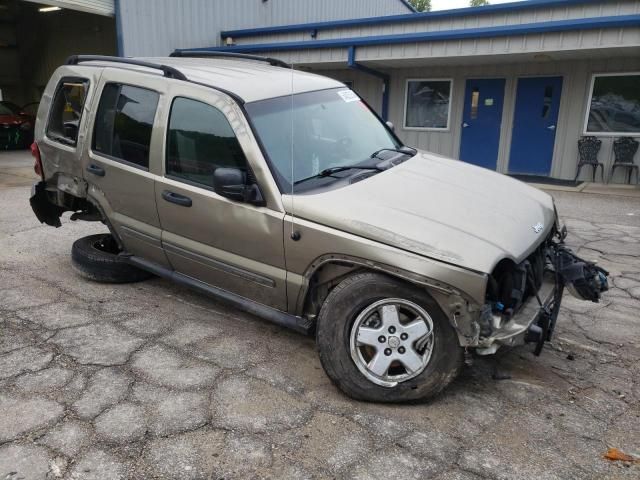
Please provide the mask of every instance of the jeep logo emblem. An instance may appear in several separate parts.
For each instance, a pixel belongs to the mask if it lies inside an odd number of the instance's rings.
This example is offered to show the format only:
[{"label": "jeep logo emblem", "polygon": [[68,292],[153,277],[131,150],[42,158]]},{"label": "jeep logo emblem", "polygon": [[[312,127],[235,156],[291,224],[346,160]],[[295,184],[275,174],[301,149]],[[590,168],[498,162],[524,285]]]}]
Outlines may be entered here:
[{"label": "jeep logo emblem", "polygon": [[537,224],[532,227],[535,233],[538,234],[544,229],[544,227],[543,223],[539,222]]}]

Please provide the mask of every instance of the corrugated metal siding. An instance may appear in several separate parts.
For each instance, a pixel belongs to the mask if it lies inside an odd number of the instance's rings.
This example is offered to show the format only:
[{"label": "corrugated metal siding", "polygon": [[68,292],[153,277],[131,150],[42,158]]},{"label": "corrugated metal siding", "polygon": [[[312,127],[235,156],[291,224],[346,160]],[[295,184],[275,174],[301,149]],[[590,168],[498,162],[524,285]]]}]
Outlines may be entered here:
[{"label": "corrugated metal siding", "polygon": [[488,55],[499,55],[533,53],[547,53],[571,50],[588,50],[602,48],[610,48],[640,46],[640,27],[585,30],[569,32],[521,35],[501,38],[478,39],[417,43],[398,45],[384,45],[358,48],[358,59],[362,61],[369,60],[391,60],[419,58],[443,58]]},{"label": "corrugated metal siding", "polygon": [[318,21],[335,20],[368,16],[377,16],[407,13],[407,8],[398,0],[272,0],[265,2],[256,0],[120,0],[120,11],[125,56],[165,55],[177,48],[194,48],[220,45],[220,34],[222,30]]},{"label": "corrugated metal siding", "polygon": [[[546,54],[561,51],[573,51],[612,48],[640,47],[640,27],[625,27],[567,32],[523,35],[499,38],[440,41],[357,47],[357,60],[362,62],[369,61],[383,62],[420,59],[449,59],[476,56],[497,56],[529,54]],[[274,56],[288,62],[304,65],[330,64],[347,61],[347,48],[332,48],[328,49],[302,49],[294,51],[281,51],[261,52],[262,55]]]},{"label": "corrugated metal siding", "polygon": [[25,0],[31,2],[44,4],[54,6],[58,6],[62,8],[81,11],[106,16],[114,16],[114,0]]},{"label": "corrugated metal siding", "polygon": [[[564,7],[539,7],[528,10],[493,14],[444,18],[424,19],[413,22],[351,27],[345,27],[319,31],[316,39],[320,40],[340,38],[413,33],[420,32],[431,32],[511,25],[518,25],[542,22],[636,14],[640,13],[640,0],[603,0],[602,2],[579,5],[571,5]],[[292,41],[314,41],[308,32],[294,32],[238,38],[237,45],[260,43],[266,43]]]}]

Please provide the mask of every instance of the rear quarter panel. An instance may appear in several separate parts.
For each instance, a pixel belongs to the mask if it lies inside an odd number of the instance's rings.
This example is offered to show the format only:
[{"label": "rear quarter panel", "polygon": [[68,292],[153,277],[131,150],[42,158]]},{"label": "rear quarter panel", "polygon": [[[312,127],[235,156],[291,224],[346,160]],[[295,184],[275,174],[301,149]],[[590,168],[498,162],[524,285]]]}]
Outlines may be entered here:
[{"label": "rear quarter panel", "polygon": [[[42,160],[45,179],[48,183],[57,182],[59,176],[66,177],[64,181],[67,189],[76,189],[76,191],[67,191],[73,195],[82,197],[86,196],[86,187],[82,180],[83,174],[81,158],[86,145],[90,140],[88,136],[88,128],[92,114],[91,110],[92,100],[103,69],[98,68],[71,66],[62,66],[57,69],[51,77],[43,94],[38,110],[35,128],[35,139],[40,150]],[[82,113],[76,146],[66,145],[47,137],[46,130],[50,111],[55,93],[60,81],[66,78],[80,78],[89,80],[89,86]]]}]

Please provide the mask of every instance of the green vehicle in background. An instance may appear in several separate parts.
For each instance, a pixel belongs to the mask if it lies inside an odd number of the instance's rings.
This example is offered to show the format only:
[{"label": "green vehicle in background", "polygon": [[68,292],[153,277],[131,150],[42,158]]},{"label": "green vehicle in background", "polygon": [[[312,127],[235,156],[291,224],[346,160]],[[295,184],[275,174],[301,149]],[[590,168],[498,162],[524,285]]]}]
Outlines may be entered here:
[{"label": "green vehicle in background", "polygon": [[4,150],[28,148],[33,141],[35,117],[13,103],[5,101],[0,101],[0,149]]}]

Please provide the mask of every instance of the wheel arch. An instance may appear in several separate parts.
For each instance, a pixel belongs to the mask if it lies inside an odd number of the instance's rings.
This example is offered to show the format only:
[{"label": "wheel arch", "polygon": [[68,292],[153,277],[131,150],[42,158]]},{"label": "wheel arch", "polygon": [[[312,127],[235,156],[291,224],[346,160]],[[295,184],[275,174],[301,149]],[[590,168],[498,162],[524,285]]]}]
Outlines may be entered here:
[{"label": "wheel arch", "polygon": [[[324,300],[335,286],[346,277],[358,272],[368,271],[374,273],[381,273],[400,281],[425,290],[442,306],[442,301],[452,296],[460,297],[465,295],[453,287],[433,279],[385,264],[353,256],[337,254],[328,254],[315,259],[309,266],[303,275],[303,281],[297,299],[295,308],[298,315],[304,315],[315,318]],[[443,308],[446,314],[449,308]]]},{"label": "wheel arch", "polygon": [[328,254],[317,258],[309,266],[305,272],[295,307],[296,314],[315,320],[324,301],[332,289],[345,278],[356,273],[367,271],[374,273],[380,273],[423,290],[431,296],[440,307],[457,333],[459,341],[461,346],[471,346],[477,343],[479,336],[479,326],[477,322],[477,318],[482,307],[468,295],[464,292],[450,285],[431,278],[382,263],[358,257],[340,254]]}]

